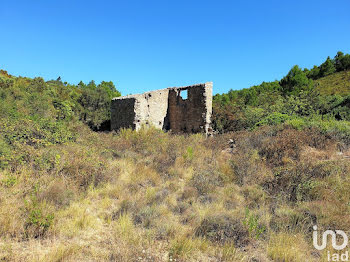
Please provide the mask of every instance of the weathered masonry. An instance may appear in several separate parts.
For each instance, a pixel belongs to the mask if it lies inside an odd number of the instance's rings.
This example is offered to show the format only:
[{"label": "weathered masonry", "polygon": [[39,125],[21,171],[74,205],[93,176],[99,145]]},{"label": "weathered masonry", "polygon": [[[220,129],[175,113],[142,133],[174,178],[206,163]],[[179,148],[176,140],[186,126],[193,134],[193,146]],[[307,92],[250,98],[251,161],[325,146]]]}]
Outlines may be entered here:
[{"label": "weathered masonry", "polygon": [[[211,133],[212,95],[212,82],[190,86],[170,88],[148,92],[147,93],[117,97],[112,100],[111,113],[111,126],[112,130],[117,130],[121,128],[132,128],[138,130],[143,125],[147,126],[152,125],[157,128],[178,133],[198,133],[202,132],[207,134]],[[187,92],[187,97],[183,94]]]}]

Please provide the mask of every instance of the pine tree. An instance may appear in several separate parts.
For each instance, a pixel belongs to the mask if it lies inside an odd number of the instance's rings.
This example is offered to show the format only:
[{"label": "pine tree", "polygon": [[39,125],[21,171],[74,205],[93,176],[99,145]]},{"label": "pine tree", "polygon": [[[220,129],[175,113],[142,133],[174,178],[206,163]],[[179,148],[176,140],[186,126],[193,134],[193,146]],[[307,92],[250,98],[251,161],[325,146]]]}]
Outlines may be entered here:
[{"label": "pine tree", "polygon": [[334,61],[328,56],[326,61],[322,64],[321,63],[320,69],[320,73],[321,77],[323,77],[332,74],[336,72],[336,68],[334,64]]}]

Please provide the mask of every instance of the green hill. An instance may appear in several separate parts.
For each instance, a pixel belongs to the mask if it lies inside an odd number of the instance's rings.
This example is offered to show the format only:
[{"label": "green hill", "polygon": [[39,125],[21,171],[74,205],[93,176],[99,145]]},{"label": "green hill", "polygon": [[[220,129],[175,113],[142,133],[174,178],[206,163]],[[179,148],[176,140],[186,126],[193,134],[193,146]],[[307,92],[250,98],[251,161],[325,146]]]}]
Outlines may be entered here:
[{"label": "green hill", "polygon": [[333,74],[321,78],[315,81],[316,87],[320,94],[325,95],[333,95],[338,94],[344,96],[346,96],[350,94],[350,71],[344,71],[340,72],[337,72]]},{"label": "green hill", "polygon": [[[311,125],[311,123],[320,123],[317,125],[330,126],[322,121],[327,120],[335,124],[335,121],[350,121],[350,84],[349,80],[350,74],[350,55],[338,52],[334,59],[327,58],[326,61],[319,66],[314,66],[311,70],[307,69],[301,69],[297,65],[292,68],[285,77],[278,81],[270,82],[263,82],[262,84],[245,89],[239,90],[231,90],[227,93],[215,95],[213,103],[213,125],[215,130],[220,133],[249,129],[253,129],[265,125],[277,125],[293,121],[293,123],[303,123],[303,126]],[[345,122],[338,122],[337,124],[343,125]],[[318,119],[322,119],[321,123]]]}]

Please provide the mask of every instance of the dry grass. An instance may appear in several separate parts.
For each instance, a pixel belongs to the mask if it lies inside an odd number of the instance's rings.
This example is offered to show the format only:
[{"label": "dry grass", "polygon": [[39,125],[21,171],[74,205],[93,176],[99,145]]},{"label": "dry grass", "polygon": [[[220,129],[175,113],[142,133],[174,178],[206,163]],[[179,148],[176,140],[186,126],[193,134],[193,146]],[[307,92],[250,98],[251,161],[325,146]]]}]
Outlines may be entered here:
[{"label": "dry grass", "polygon": [[271,235],[267,251],[270,258],[277,262],[299,262],[312,261],[316,261],[316,259],[312,258],[310,254],[310,245],[307,244],[303,238],[303,235],[299,234],[295,235],[284,233],[279,233],[277,234],[273,234]]},{"label": "dry grass", "polygon": [[[312,251],[310,227],[315,223],[324,228],[334,228],[346,230],[350,225],[348,221],[349,185],[348,177],[350,165],[347,159],[342,158],[330,144],[334,142],[321,134],[310,135],[310,131],[284,130],[267,128],[252,132],[242,132],[209,138],[199,135],[184,136],[167,134],[153,129],[143,129],[139,132],[123,129],[119,134],[107,133],[96,134],[86,129],[75,143],[53,146],[36,150],[27,165],[1,170],[0,178],[0,260],[9,261],[271,261],[315,261],[323,255]],[[229,137],[236,141],[236,149],[232,154],[225,151]]]}]

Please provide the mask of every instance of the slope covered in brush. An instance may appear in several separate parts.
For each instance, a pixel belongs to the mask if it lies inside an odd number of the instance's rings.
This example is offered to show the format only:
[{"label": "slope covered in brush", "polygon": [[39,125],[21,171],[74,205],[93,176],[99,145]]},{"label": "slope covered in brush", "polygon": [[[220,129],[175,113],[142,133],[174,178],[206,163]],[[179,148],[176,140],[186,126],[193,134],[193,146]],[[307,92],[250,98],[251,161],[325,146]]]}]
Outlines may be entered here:
[{"label": "slope covered in brush", "polygon": [[214,128],[219,132],[235,131],[246,129],[252,129],[262,125],[274,125],[283,123],[291,120],[308,123],[316,121],[321,122],[328,121],[330,125],[344,125],[341,123],[335,123],[335,121],[350,121],[350,84],[349,79],[350,59],[350,55],[339,52],[333,59],[327,58],[326,61],[319,66],[315,66],[310,70],[306,69],[302,69],[298,66],[294,66],[280,81],[268,82],[264,82],[260,85],[245,89],[239,90],[231,90],[227,93],[214,95],[213,111],[213,120]]},{"label": "slope covered in brush", "polygon": [[32,79],[25,77],[16,77],[9,75],[6,71],[0,70],[0,167],[8,166],[9,162],[16,163],[23,161],[25,162],[31,148],[37,148],[55,144],[60,144],[76,140],[78,135],[75,130],[77,125],[86,124],[94,129],[98,129],[110,120],[110,104],[111,98],[120,95],[112,82],[101,82],[98,86],[92,81],[87,85],[81,82],[77,85],[71,85],[67,83],[63,83],[60,79],[46,82],[40,77]]}]

